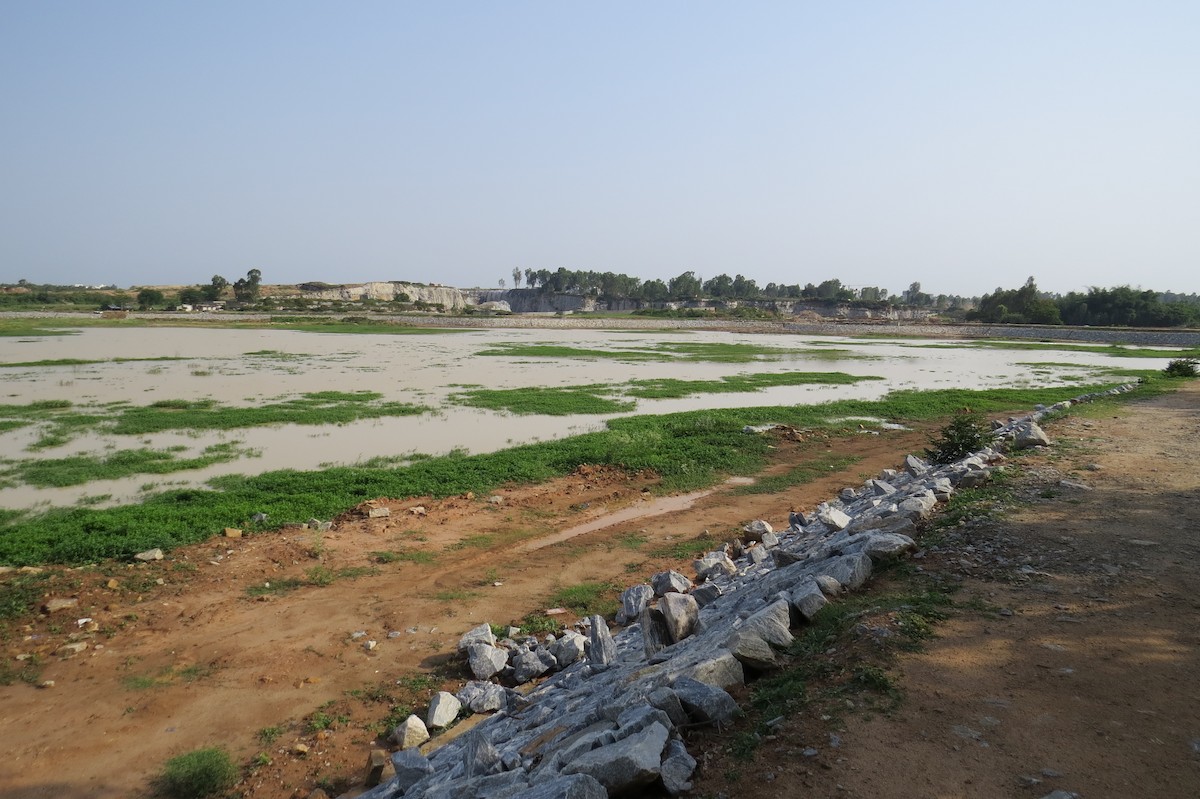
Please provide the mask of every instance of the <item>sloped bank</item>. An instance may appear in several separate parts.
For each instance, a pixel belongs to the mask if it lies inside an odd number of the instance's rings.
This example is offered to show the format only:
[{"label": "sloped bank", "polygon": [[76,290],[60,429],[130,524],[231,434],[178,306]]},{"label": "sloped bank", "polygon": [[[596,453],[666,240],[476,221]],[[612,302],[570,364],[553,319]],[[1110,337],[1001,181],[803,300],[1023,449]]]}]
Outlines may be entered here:
[{"label": "sloped bank", "polygon": [[[413,715],[393,733],[402,750],[391,756],[396,776],[363,795],[370,797],[601,797],[627,794],[656,783],[673,795],[687,790],[695,764],[679,733],[686,727],[729,722],[739,710],[726,690],[778,665],[774,649],[791,643],[792,629],[817,615],[829,601],[866,583],[878,562],[904,556],[916,547],[910,533],[956,490],[983,484],[1003,460],[1003,451],[1050,443],[1037,424],[1044,414],[1101,396],[1129,392],[1131,384],[1049,407],[996,427],[996,445],[947,466],[934,467],[911,455],[901,472],[888,470],[857,489],[847,489],[809,515],[794,514],[790,529],[778,535],[761,521],[747,526],[743,539],[695,561],[699,586],[674,571],[657,574],[651,583],[626,590],[618,620],[631,622],[614,636],[599,615],[588,620],[586,637],[570,630],[555,639],[496,642],[486,624],[466,634],[459,644],[477,678],[456,695],[438,695],[426,717],[433,727],[448,725],[464,706],[473,712],[497,711],[489,719],[426,757],[416,747],[428,735],[424,721]],[[550,672],[554,674],[525,696],[488,679],[512,686]]]}]

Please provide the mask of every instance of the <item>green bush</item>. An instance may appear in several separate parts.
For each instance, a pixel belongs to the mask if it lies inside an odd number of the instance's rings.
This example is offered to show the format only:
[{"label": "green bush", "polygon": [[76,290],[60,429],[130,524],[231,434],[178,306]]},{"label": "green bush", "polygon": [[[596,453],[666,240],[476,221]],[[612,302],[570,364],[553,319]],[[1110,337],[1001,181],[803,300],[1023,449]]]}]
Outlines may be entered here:
[{"label": "green bush", "polygon": [[224,748],[215,747],[196,750],[168,760],[159,779],[159,787],[164,794],[181,799],[201,799],[228,790],[237,782],[239,771]]},{"label": "green bush", "polygon": [[931,447],[925,450],[926,457],[935,463],[944,464],[953,462],[980,450],[989,444],[991,437],[989,428],[981,416],[970,413],[956,415],[947,425],[941,428],[939,436],[931,440]]},{"label": "green bush", "polygon": [[1197,359],[1191,358],[1172,359],[1163,370],[1163,374],[1168,377],[1195,377],[1199,375],[1198,367],[1200,363]]}]

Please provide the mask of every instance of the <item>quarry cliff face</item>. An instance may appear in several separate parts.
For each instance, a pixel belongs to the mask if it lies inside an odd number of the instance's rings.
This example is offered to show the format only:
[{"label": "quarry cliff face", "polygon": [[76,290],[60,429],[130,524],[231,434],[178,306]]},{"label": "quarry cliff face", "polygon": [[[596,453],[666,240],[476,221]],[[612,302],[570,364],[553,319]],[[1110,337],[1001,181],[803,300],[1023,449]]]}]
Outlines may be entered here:
[{"label": "quarry cliff face", "polygon": [[304,296],[313,299],[352,302],[366,299],[389,302],[406,295],[408,301],[440,306],[449,311],[484,305],[517,313],[543,314],[603,311],[630,311],[648,307],[676,309],[689,308],[735,308],[740,305],[755,307],[801,318],[855,320],[918,320],[926,318],[932,313],[929,309],[896,308],[887,306],[876,308],[793,301],[711,301],[648,303],[631,300],[606,303],[589,296],[544,292],[534,289],[462,289],[439,285],[419,284],[397,281],[372,282],[315,288],[300,286]]},{"label": "quarry cliff face", "polygon": [[465,290],[445,286],[389,281],[376,281],[359,284],[352,284],[305,291],[304,296],[313,299],[345,301],[360,301],[366,299],[382,301],[392,301],[402,295],[407,295],[409,301],[440,305],[449,310],[455,310],[479,303],[480,290]]}]

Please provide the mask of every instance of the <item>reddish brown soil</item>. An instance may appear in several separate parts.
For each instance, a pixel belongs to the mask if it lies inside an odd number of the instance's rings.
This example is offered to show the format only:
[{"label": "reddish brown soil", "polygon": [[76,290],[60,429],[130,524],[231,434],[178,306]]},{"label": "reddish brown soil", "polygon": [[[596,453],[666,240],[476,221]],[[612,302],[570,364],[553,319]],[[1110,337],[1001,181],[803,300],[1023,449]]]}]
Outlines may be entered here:
[{"label": "reddish brown soil", "polygon": [[[696,783],[696,795],[718,797],[815,797],[1035,799],[1058,789],[1089,799],[1132,797],[1192,799],[1200,795],[1200,460],[1200,384],[1193,382],[1177,393],[1118,407],[1095,406],[1047,426],[1056,446],[1048,452],[1019,458],[1020,475],[1000,517],[956,527],[919,561],[922,573],[877,581],[871,590],[878,596],[924,583],[961,586],[953,595],[957,607],[919,654],[885,653],[870,631],[851,631],[829,655],[831,680],[809,685],[809,705],[755,740],[756,717],[720,733],[700,736],[693,746],[704,766]],[[881,664],[903,696],[895,706],[877,692],[848,693],[839,677],[861,663]],[[864,626],[895,629],[894,618],[867,613]]]},{"label": "reddish brown soil", "polygon": [[[811,461],[831,448],[862,459],[844,471],[776,495],[737,494],[727,486],[682,511],[636,520],[525,553],[519,547],[620,508],[643,502],[654,477],[587,469],[552,484],[504,489],[500,506],[481,498],[380,500],[393,514],[382,520],[351,511],[324,535],[294,528],[242,539],[216,539],[145,567],[117,564],[54,574],[52,596],[78,596],[80,609],[32,617],[11,629],[4,655],[40,654],[45,690],[20,682],[0,688],[0,730],[8,757],[0,773],[0,797],[134,797],[150,795],[150,780],[167,758],[202,746],[225,745],[248,769],[236,791],[249,798],[305,796],[318,784],[334,793],[354,786],[383,719],[466,677],[451,655],[459,633],[482,621],[507,622],[544,607],[555,590],[584,581],[609,581],[622,586],[684,562],[652,553],[709,532],[719,540],[753,517],[784,525],[789,508],[807,508],[923,447],[925,432],[795,442],[780,437],[770,472]],[[866,633],[852,633],[827,655],[832,676],[859,664],[880,664],[903,695],[898,704],[880,695],[828,691],[814,682],[808,705],[744,747],[758,720],[752,716],[732,729],[695,734],[688,743],[701,762],[693,795],[711,797],[1042,797],[1057,787],[1095,798],[1200,796],[1200,578],[1197,574],[1200,472],[1194,446],[1200,432],[1200,384],[1170,396],[1070,416],[1049,426],[1055,449],[1018,459],[1020,473],[1002,516],[953,528],[919,559],[919,575],[883,577],[870,589],[882,595],[920,579],[960,586],[948,617],[919,653],[897,653]],[[377,570],[256,600],[245,589],[305,573],[315,566]],[[53,656],[85,615],[100,627],[81,636],[90,649],[70,659]],[[431,552],[433,563],[375,563],[375,551]],[[895,627],[895,617],[866,613],[863,628]],[[268,726],[282,731],[269,746],[255,735]],[[372,652],[350,636],[357,630],[379,643]],[[330,718],[328,729],[314,730],[314,712]],[[1060,485],[1062,479],[1086,484],[1091,490]]]},{"label": "reddish brown soil", "polygon": [[[344,514],[327,533],[291,528],[239,539],[221,538],[170,553],[165,561],[148,565],[114,564],[55,572],[46,597],[78,597],[78,608],[34,616],[11,627],[3,656],[36,655],[42,664],[35,681],[54,681],[50,689],[19,682],[0,688],[0,734],[5,742],[6,764],[0,771],[0,797],[125,797],[149,795],[151,780],[170,756],[220,744],[249,767],[238,792],[249,798],[303,796],[319,783],[334,792],[354,785],[385,717],[409,707],[421,712],[432,691],[460,684],[467,677],[452,655],[460,633],[482,622],[505,623],[542,609],[556,590],[583,582],[609,581],[622,588],[669,566],[690,570],[690,560],[654,555],[655,550],[710,534],[720,540],[755,517],[786,527],[788,510],[809,507],[924,446],[924,432],[818,438],[778,436],[771,472],[835,453],[862,459],[846,470],[776,495],[738,494],[726,486],[684,510],[623,523],[530,552],[522,546],[630,505],[649,504],[655,477],[588,468],[550,484],[506,488],[498,505],[483,497],[379,499],[392,516],[369,520],[361,509]],[[246,589],[290,578],[307,580],[313,567],[372,571],[257,599]],[[378,562],[371,552],[429,553],[434,562]],[[88,650],[69,659],[53,654],[72,638],[88,643]],[[269,726],[283,730],[269,745],[256,734]],[[93,618],[96,630],[78,629],[79,618]],[[303,757],[293,751],[299,742],[310,748]]]}]

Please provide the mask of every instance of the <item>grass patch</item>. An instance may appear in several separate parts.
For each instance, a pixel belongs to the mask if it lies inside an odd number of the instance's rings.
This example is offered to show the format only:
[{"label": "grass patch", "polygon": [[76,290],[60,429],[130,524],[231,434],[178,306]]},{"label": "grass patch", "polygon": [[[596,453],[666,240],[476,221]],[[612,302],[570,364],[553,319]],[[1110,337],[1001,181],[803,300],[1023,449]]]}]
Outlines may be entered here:
[{"label": "grass patch", "polygon": [[0,621],[15,619],[23,617],[36,607],[41,597],[46,590],[48,575],[42,574],[16,574],[0,584]]},{"label": "grass patch", "polygon": [[[426,407],[406,403],[381,401],[382,395],[374,392],[340,392],[326,391],[306,393],[294,398],[247,407],[222,406],[212,400],[161,400],[146,406],[114,405],[81,411],[67,401],[47,401],[21,405],[0,405],[0,424],[21,425],[40,422],[45,428],[41,437],[30,449],[43,449],[64,444],[84,431],[141,436],[167,431],[223,430],[276,424],[329,425],[344,424],[364,419],[417,415],[429,411]],[[147,459],[145,451],[127,451],[122,457]],[[126,453],[141,452],[137,457]]]},{"label": "grass patch", "polygon": [[200,469],[219,463],[230,462],[253,452],[228,442],[209,446],[194,458],[182,458],[173,450],[134,449],[123,450],[104,456],[80,455],[62,458],[22,460],[1,471],[0,476],[39,487],[62,487],[80,485],[99,480],[114,480],[138,474],[166,474],[180,471]]},{"label": "grass patch", "polygon": [[813,384],[836,385],[852,384],[867,380],[884,379],[876,376],[857,376],[839,372],[789,372],[783,373],[752,374],[732,376],[714,380],[683,380],[668,378],[637,380],[631,382],[627,394],[642,399],[666,399],[683,398],[700,394],[731,393],[745,393],[778,386],[792,386]]},{"label": "grass patch", "polygon": [[829,454],[823,455],[812,462],[795,467],[782,474],[758,477],[753,484],[738,486],[733,489],[733,493],[742,494],[775,494],[796,486],[808,484],[833,472],[842,471],[860,460],[859,456],[840,456]]},{"label": "grass patch", "polygon": [[604,350],[579,348],[553,344],[530,344],[504,343],[475,354],[483,356],[519,358],[535,358],[636,361],[669,361],[676,360],[724,363],[747,363],[771,361],[802,357],[829,359],[860,357],[850,351],[827,348],[813,349],[788,349],[748,343],[697,342],[662,342],[652,347]]},{"label": "grass patch", "polygon": [[169,759],[156,782],[161,793],[179,799],[200,799],[224,792],[238,781],[239,771],[227,752],[223,748],[215,747],[197,750]]},{"label": "grass patch", "polygon": [[[402,468],[337,467],[308,472],[282,470],[251,476],[224,476],[210,480],[211,489],[168,490],[134,504],[108,508],[62,507],[36,515],[0,514],[0,563],[18,565],[52,562],[75,564],[128,555],[154,547],[170,547],[201,541],[227,526],[256,529],[249,519],[258,512],[269,514],[272,525],[331,517],[374,497],[485,495],[503,484],[532,484],[570,473],[583,464],[610,466],[633,472],[648,470],[660,475],[664,491],[688,491],[712,485],[731,475],[750,475],[760,471],[770,455],[767,437],[742,433],[743,427],[774,423],[806,428],[822,426],[828,419],[867,415],[899,422],[926,420],[955,413],[966,407],[981,413],[1009,411],[1041,402],[1049,404],[1111,386],[894,392],[877,401],[845,400],[810,406],[778,406],[703,411],[612,419],[602,431],[477,455],[458,453],[425,459]],[[1092,404],[1107,406],[1161,387],[1163,391],[1171,381],[1160,380],[1136,392]]]},{"label": "grass patch", "polygon": [[368,558],[377,563],[386,564],[400,562],[408,562],[420,564],[431,564],[437,560],[437,555],[431,552],[416,550],[404,550],[400,551],[389,550],[368,552]]},{"label": "grass patch", "polygon": [[582,616],[598,615],[605,616],[615,614],[619,607],[619,589],[617,584],[607,582],[585,582],[560,589],[550,596],[547,601],[550,606],[567,608]]},{"label": "grass patch", "polygon": [[541,387],[510,389],[474,389],[450,395],[451,401],[467,406],[492,410],[502,410],[521,415],[535,414],[557,416],[581,414],[603,414],[616,413],[632,410],[636,405],[632,402],[615,399],[608,395],[612,393],[613,387],[595,384],[575,387]]},{"label": "grass patch", "polygon": [[257,585],[251,586],[246,589],[247,594],[252,597],[284,594],[298,589],[306,585],[305,581],[294,578],[280,578],[275,580],[265,582],[261,585]]},{"label": "grass patch", "polygon": [[707,532],[694,538],[668,544],[653,548],[649,553],[652,557],[661,558],[669,558],[679,560],[691,559],[713,550],[722,543],[720,539]]},{"label": "grass patch", "polygon": [[1138,358],[1161,358],[1200,357],[1200,349],[1170,349],[1130,346],[1116,344],[1104,345],[1075,344],[1064,342],[1042,342],[974,340],[950,344],[900,344],[907,347],[944,349],[951,348],[974,348],[1016,350],[1032,350],[1082,352],[1101,354],[1113,357]]}]

